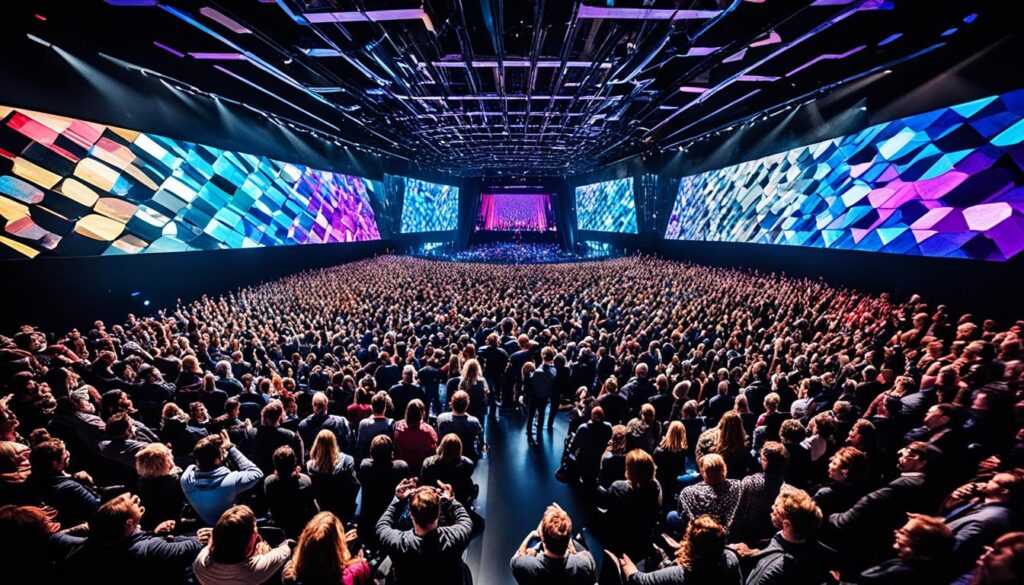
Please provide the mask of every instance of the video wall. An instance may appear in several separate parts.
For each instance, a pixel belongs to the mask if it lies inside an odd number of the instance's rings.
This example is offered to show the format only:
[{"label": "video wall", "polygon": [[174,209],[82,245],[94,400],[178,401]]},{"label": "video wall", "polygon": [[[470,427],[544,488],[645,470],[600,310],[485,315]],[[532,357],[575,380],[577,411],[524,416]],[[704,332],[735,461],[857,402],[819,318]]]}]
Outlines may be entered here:
[{"label": "video wall", "polygon": [[1006,261],[1024,249],[1024,98],[1024,89],[872,126],[860,132],[716,170],[682,178],[664,238],[668,239],[759,243],[996,261]]},{"label": "video wall", "polygon": [[368,194],[381,186],[360,177],[338,174],[266,158],[80,120],[21,109],[0,107],[0,257],[74,256],[166,252],[376,240],[380,237]]},{"label": "video wall", "polygon": [[550,194],[532,194],[506,193],[494,194],[486,193],[481,195],[480,206],[476,227],[476,231],[525,232],[545,232],[556,231],[555,218]]},{"label": "video wall", "polygon": [[577,226],[579,230],[637,234],[638,230],[637,226],[636,207],[632,177],[575,187]]},{"label": "video wall", "polygon": [[405,178],[404,192],[400,230],[401,234],[427,232],[452,231],[457,229],[458,219],[459,188],[454,186],[438,184],[411,178]]}]

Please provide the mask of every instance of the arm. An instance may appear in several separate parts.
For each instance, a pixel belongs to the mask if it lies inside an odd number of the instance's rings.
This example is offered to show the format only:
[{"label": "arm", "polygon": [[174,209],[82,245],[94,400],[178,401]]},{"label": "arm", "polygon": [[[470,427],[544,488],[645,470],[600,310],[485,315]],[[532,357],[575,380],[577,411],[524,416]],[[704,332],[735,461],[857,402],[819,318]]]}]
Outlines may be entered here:
[{"label": "arm", "polygon": [[232,472],[228,477],[233,480],[235,494],[239,494],[248,490],[260,483],[263,478],[263,472],[253,463],[240,452],[236,447],[232,446],[228,452],[228,458],[237,467],[237,471]]},{"label": "arm", "polygon": [[439,529],[443,535],[448,536],[449,542],[448,548],[462,548],[468,544],[472,533],[473,523],[472,519],[462,505],[457,501],[453,499],[449,501],[449,514],[454,517],[452,525]]},{"label": "arm", "polygon": [[400,545],[402,532],[394,528],[394,524],[401,515],[401,511],[404,507],[405,501],[396,497],[392,501],[388,508],[378,521],[376,527],[376,534],[382,546],[387,550],[396,550]]},{"label": "arm", "polygon": [[248,578],[251,583],[261,583],[269,579],[282,567],[286,564],[291,555],[291,550],[287,540],[277,547],[264,554],[251,557],[248,561],[249,574]]}]

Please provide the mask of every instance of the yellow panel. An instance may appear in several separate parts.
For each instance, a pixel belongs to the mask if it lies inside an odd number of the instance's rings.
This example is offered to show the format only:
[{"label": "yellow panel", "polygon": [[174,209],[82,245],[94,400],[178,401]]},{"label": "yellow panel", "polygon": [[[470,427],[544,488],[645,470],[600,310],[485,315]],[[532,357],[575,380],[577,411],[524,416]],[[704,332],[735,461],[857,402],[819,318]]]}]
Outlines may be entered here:
[{"label": "yellow panel", "polygon": [[149,245],[146,241],[131,235],[127,235],[112,243],[112,246],[127,253],[137,253],[145,249]]},{"label": "yellow panel", "polygon": [[128,149],[119,145],[119,148],[112,152],[105,149],[101,146],[97,145],[90,151],[90,155],[110,165],[119,169],[123,169],[131,164],[136,158],[134,154]]},{"label": "yellow panel", "polygon": [[45,169],[21,157],[15,158],[12,173],[47,189],[51,189],[62,177]]},{"label": "yellow panel", "polygon": [[63,195],[84,206],[91,207],[95,204],[99,197],[91,188],[73,178],[66,178],[63,182],[58,190]]},{"label": "yellow panel", "polygon": [[105,197],[99,199],[95,206],[94,211],[98,213],[116,220],[122,223],[127,223],[132,217],[136,211],[137,207],[136,205],[124,200],[110,197]]},{"label": "yellow panel", "polygon": [[0,120],[6,119],[9,114],[14,111],[14,109],[9,107],[4,106],[0,106]]},{"label": "yellow panel", "polygon": [[101,241],[114,241],[123,231],[126,225],[98,214],[91,214],[78,221],[74,230],[76,233],[89,238]]},{"label": "yellow panel", "polygon": [[146,173],[134,165],[129,165],[123,171],[140,183],[152,190],[156,191],[159,187]]},{"label": "yellow panel", "polygon": [[9,221],[12,221],[28,214],[28,206],[3,196],[0,196],[0,215]]},{"label": "yellow panel", "polygon": [[117,171],[92,158],[86,158],[81,160],[75,169],[74,175],[95,186],[106,192],[110,192],[119,176]]},{"label": "yellow panel", "polygon": [[134,143],[138,136],[139,136],[140,132],[135,131],[113,126],[108,126],[107,129],[117,135],[123,138],[129,142]]},{"label": "yellow panel", "polygon": [[59,133],[61,133],[69,127],[74,120],[70,118],[29,110],[19,109],[18,111],[26,116]]},{"label": "yellow panel", "polygon": [[5,237],[0,236],[0,243],[4,244],[18,252],[30,258],[35,258],[39,253],[39,252],[21,243]]}]

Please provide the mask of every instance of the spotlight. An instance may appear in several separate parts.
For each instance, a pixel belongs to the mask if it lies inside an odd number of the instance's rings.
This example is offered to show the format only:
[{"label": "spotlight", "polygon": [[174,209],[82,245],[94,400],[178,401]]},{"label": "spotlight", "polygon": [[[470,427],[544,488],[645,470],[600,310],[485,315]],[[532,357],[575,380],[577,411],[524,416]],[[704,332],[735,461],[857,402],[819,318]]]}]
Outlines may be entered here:
[{"label": "spotlight", "polygon": [[148,306],[150,305],[150,301],[149,300],[145,300],[143,303],[144,306]]}]

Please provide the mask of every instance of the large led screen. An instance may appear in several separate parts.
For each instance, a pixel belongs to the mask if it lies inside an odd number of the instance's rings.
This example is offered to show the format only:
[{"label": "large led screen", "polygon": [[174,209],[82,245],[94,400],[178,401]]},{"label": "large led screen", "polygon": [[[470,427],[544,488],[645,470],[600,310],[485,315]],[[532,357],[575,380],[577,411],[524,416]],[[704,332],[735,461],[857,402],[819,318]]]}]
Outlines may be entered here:
[{"label": "large led screen", "polygon": [[449,231],[457,229],[458,197],[459,191],[458,187],[433,183],[406,177],[401,218],[401,233],[411,233]]},{"label": "large led screen", "polygon": [[683,178],[664,237],[671,239],[775,244],[927,256],[1006,261],[1024,248],[1024,89],[872,126],[860,132],[732,166]]},{"label": "large led screen", "polygon": [[512,194],[508,193],[494,194],[481,194],[480,208],[476,227],[477,231],[525,232],[540,232],[555,231],[555,221],[550,194]]},{"label": "large led screen", "polygon": [[0,257],[72,256],[181,251],[376,240],[380,237],[367,192],[378,187],[363,178],[328,172],[266,158],[80,120],[0,106]]},{"label": "large led screen", "polygon": [[638,233],[635,202],[632,177],[576,187],[575,192],[578,230],[583,230],[622,233]]}]

